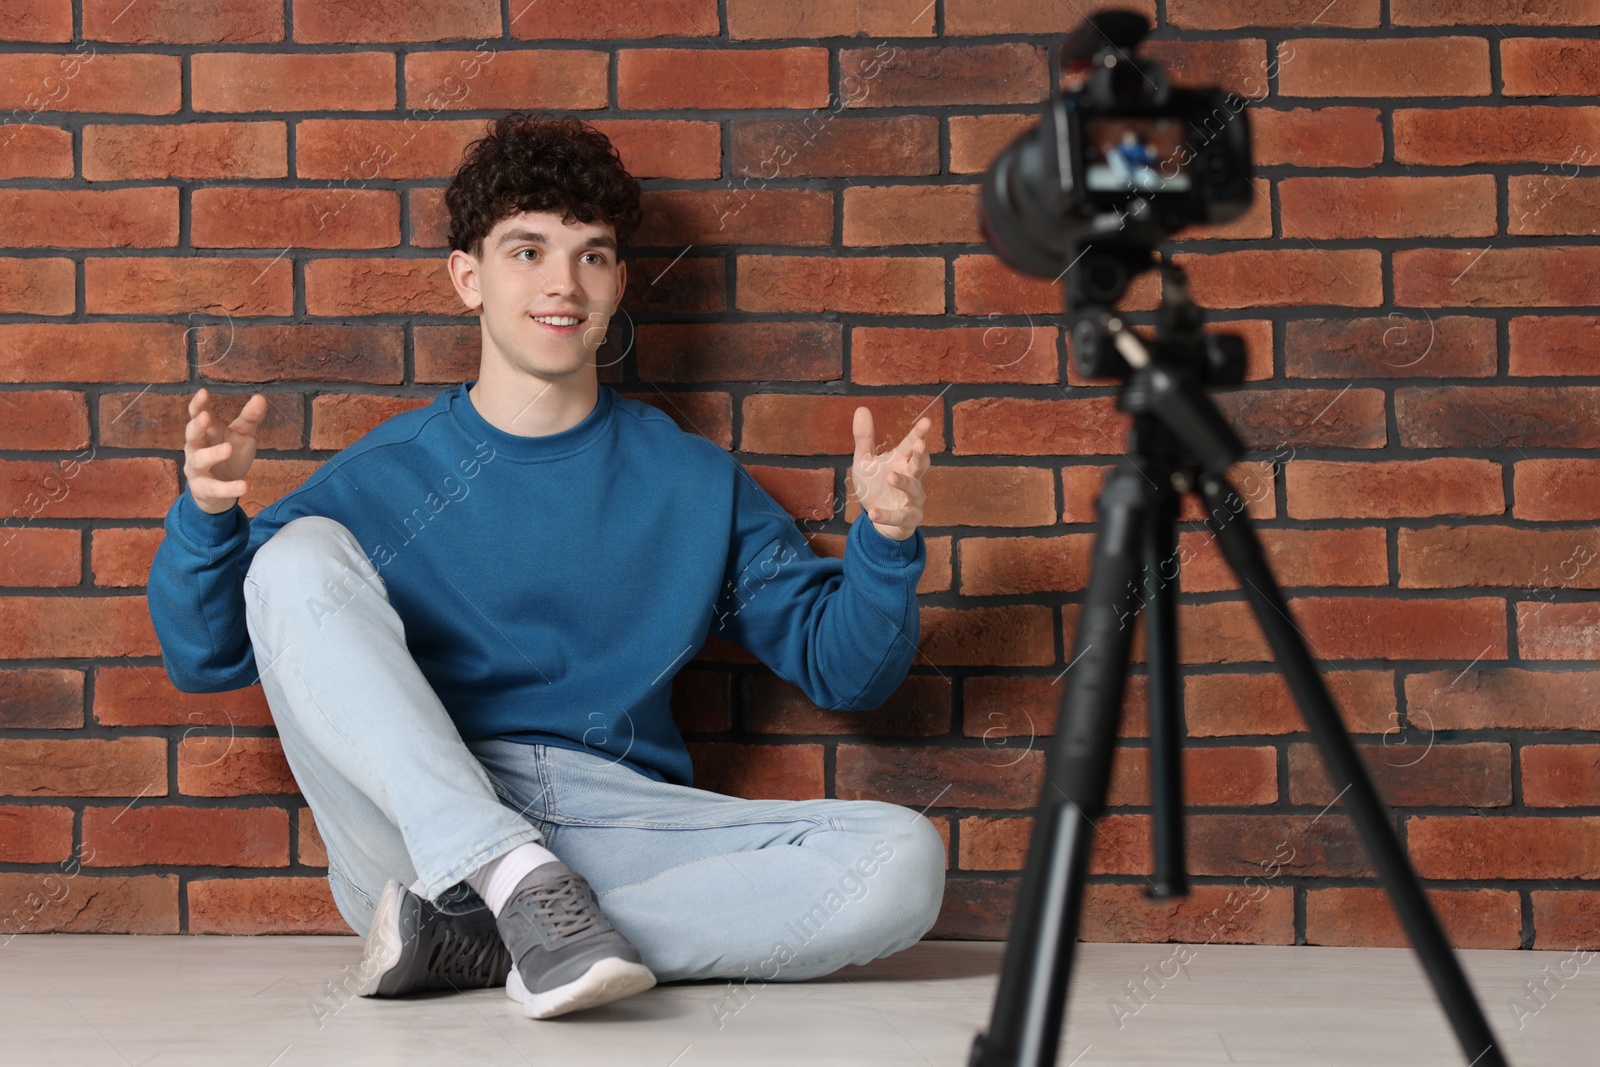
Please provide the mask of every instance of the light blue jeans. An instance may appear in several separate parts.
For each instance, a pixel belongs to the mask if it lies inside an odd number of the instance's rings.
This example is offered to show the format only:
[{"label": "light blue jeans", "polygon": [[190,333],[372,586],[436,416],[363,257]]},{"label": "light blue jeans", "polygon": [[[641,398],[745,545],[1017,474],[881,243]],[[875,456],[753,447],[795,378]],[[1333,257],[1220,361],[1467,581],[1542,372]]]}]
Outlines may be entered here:
[{"label": "light blue jeans", "polygon": [[[384,882],[421,883],[424,894],[452,913],[485,906],[463,877],[522,842],[540,842],[591,884],[607,918],[635,945],[660,982],[719,977],[800,980],[893,954],[917,942],[935,922],[942,900],[947,849],[932,822],[909,808],[873,800],[748,800],[655,780],[593,751],[489,738],[465,742],[409,652],[381,575],[345,525],[310,515],[285,524],[257,550],[244,581],[248,632],[284,753],[327,847],[330,889],[341,914],[357,933],[366,935]],[[340,590],[330,601],[328,581]]]}]

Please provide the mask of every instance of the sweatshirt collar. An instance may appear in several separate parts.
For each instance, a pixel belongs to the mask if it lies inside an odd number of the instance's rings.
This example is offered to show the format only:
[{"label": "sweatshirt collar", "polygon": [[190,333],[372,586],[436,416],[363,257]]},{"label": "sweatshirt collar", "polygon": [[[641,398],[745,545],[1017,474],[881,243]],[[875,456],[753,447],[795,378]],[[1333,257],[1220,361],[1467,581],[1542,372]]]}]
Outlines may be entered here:
[{"label": "sweatshirt collar", "polygon": [[596,405],[585,418],[568,429],[551,434],[532,436],[513,434],[492,425],[478,412],[467,392],[477,380],[470,379],[448,394],[448,406],[452,416],[472,441],[488,441],[497,454],[516,460],[539,461],[561,458],[583,450],[605,433],[612,421],[613,391],[603,383],[599,384]]}]

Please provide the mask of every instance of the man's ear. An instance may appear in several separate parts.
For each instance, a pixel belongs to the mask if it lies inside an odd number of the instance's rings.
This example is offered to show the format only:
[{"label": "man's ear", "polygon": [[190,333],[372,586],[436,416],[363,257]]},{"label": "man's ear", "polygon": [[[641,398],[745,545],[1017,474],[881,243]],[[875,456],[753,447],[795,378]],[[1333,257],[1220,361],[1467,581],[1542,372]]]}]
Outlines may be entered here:
[{"label": "man's ear", "polygon": [[612,312],[613,315],[620,306],[626,289],[627,281],[626,275],[627,267],[626,262],[619,259],[618,266],[618,283],[617,300]]},{"label": "man's ear", "polygon": [[452,250],[447,260],[447,268],[456,291],[468,310],[475,313],[481,312],[483,303],[478,287],[478,263],[471,255],[456,248]]}]

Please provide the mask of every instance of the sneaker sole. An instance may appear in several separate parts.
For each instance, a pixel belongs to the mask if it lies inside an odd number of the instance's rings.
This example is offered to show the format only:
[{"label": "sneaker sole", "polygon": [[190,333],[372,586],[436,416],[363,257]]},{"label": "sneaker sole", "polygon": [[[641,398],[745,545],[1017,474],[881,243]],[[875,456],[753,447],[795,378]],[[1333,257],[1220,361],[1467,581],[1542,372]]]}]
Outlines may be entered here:
[{"label": "sneaker sole", "polygon": [[399,962],[403,949],[399,928],[398,910],[401,898],[399,883],[391,878],[386,884],[378,903],[357,973],[360,982],[356,994],[363,996],[375,996],[382,981]]},{"label": "sneaker sole", "polygon": [[528,993],[517,967],[513,966],[507,977],[506,990],[508,997],[521,1004],[526,1018],[542,1019],[602,1005],[647,990],[656,984],[656,979],[649,967],[615,957],[598,960],[579,978],[560,987],[538,994]]}]

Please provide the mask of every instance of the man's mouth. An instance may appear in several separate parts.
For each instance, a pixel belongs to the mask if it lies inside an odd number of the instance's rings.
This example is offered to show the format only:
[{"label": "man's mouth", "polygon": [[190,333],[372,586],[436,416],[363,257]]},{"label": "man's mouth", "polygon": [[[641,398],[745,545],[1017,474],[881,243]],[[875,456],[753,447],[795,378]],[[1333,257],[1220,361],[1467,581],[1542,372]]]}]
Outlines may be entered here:
[{"label": "man's mouth", "polygon": [[568,335],[575,334],[583,324],[583,320],[572,316],[539,316],[532,317],[535,322],[554,333],[561,335]]}]

